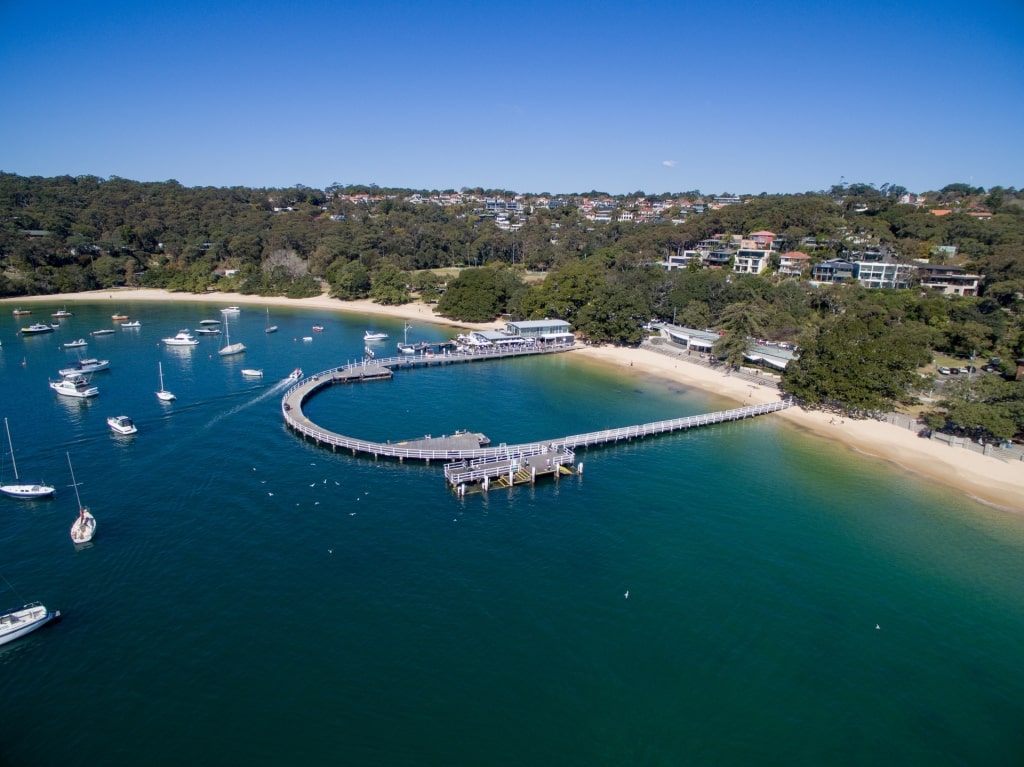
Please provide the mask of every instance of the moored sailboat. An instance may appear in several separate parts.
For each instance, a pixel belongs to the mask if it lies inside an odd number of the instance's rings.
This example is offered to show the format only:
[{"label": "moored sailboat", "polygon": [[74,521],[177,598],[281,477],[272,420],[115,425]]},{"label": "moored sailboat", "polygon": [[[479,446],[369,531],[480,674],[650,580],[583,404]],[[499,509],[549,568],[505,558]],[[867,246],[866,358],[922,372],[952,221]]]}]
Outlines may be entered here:
[{"label": "moored sailboat", "polygon": [[233,344],[230,341],[230,334],[228,317],[230,313],[224,313],[224,323],[225,345],[217,351],[220,356],[227,356],[241,353],[246,350],[246,346],[240,342]]},{"label": "moored sailboat", "polygon": [[22,607],[5,611],[0,616],[0,645],[3,645],[38,629],[50,622],[60,618],[60,611],[50,611],[39,601],[26,604]]},{"label": "moored sailboat", "polygon": [[267,320],[266,323],[265,333],[272,333],[278,331],[278,325],[270,325],[270,321],[269,306],[266,311]]},{"label": "moored sailboat", "polygon": [[70,529],[70,533],[72,540],[75,544],[82,544],[91,541],[95,535],[97,525],[95,517],[91,513],[88,508],[82,506],[78,489],[78,484],[75,478],[70,459],[69,453],[66,453],[79,510],[78,516]]},{"label": "moored sailboat", "polygon": [[0,483],[0,492],[11,497],[26,499],[44,498],[54,495],[56,489],[43,483],[22,483],[19,479],[8,422],[5,416],[4,422],[15,481],[11,483]]},{"label": "moored sailboat", "polygon": [[160,388],[156,393],[157,398],[162,401],[167,402],[175,400],[176,398],[174,394],[164,388],[162,369],[162,363],[158,362],[158,370],[159,374]]}]

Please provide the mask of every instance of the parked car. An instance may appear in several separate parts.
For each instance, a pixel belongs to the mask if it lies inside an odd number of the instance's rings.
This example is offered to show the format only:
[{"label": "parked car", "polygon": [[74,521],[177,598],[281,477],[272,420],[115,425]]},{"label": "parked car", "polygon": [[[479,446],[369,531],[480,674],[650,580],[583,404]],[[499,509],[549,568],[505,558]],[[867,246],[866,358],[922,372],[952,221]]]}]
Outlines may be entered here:
[{"label": "parked car", "polygon": [[947,367],[943,366],[938,368],[938,372],[943,375],[948,375],[951,373],[951,369]]}]

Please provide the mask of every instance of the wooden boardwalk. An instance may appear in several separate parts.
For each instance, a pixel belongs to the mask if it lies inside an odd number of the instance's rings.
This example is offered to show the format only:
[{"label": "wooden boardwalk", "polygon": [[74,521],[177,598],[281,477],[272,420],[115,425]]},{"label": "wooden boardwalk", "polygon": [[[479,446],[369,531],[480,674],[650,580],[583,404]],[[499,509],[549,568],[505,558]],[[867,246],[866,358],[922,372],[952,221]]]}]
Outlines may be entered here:
[{"label": "wooden boardwalk", "polygon": [[325,371],[299,381],[285,391],[281,403],[283,417],[289,428],[301,435],[333,450],[342,449],[358,454],[407,460],[446,462],[445,473],[448,483],[455,489],[477,484],[487,487],[492,483],[507,484],[534,480],[538,476],[574,471],[575,450],[654,436],[773,413],[793,406],[792,400],[782,400],[726,410],[580,434],[556,437],[523,444],[490,446],[485,435],[466,433],[384,443],[358,439],[325,429],[309,420],[301,409],[305,401],[319,391],[336,384],[390,379],[394,368],[426,367],[570,350],[570,344],[535,350],[480,352],[464,354],[402,356],[356,363]]}]

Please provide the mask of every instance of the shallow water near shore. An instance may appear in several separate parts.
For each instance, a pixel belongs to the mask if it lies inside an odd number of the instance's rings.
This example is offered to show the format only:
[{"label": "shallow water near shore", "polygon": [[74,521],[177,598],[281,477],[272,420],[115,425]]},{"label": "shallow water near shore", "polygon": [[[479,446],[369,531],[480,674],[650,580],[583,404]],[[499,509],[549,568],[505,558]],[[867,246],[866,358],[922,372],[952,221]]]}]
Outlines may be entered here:
[{"label": "shallow water near shore", "polygon": [[[127,331],[110,321],[110,305],[79,305],[56,333],[21,339],[10,317],[0,327],[0,416],[8,416],[22,480],[44,479],[59,488],[56,500],[26,503],[0,497],[0,571],[16,589],[0,605],[38,599],[63,611],[64,621],[0,649],[0,763],[43,765],[93,760],[105,764],[751,764],[1012,764],[1024,762],[1024,518],[984,507],[788,427],[772,416],[578,453],[582,475],[458,499],[445,485],[441,467],[354,458],[306,443],[283,428],[280,381],[297,365],[310,374],[361,357],[368,326],[392,334],[378,349],[391,354],[403,321],[273,308],[278,333],[264,334],[265,309],[243,307],[230,336],[249,347],[241,358],[219,358],[220,337],[207,337],[190,353],[162,348],[158,339],[220,314],[211,305],[127,302],[118,308],[143,324]],[[353,436],[393,440],[467,429],[509,444],[731,407],[710,395],[581,363],[569,354],[398,373],[391,382],[335,387],[308,403],[312,420]],[[56,397],[45,382],[76,355],[59,345],[85,335],[88,356],[111,359],[111,371],[93,375],[102,394],[86,403]],[[94,544],[76,551],[67,534],[76,511],[64,452],[70,453],[83,497],[100,523]],[[104,419],[120,413],[136,419],[138,435],[112,436]],[[452,330],[423,324],[410,330],[410,340],[445,340]],[[158,361],[176,403],[156,401]],[[241,368],[263,368],[262,381],[243,380]],[[89,337],[99,327],[116,328],[113,335]]]}]

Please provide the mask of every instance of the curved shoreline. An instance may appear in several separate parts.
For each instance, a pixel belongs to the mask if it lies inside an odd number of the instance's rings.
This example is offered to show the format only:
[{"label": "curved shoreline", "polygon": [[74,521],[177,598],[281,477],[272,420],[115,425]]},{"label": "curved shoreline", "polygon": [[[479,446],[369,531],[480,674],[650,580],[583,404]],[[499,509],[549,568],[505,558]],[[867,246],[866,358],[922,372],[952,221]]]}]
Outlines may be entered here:
[{"label": "curved shoreline", "polygon": [[[839,422],[822,412],[791,408],[777,414],[779,418],[809,434],[841,444],[861,454],[887,461],[923,478],[958,491],[975,500],[1011,512],[1024,512],[1024,462],[1007,462],[933,440],[919,438],[914,431],[874,420],[857,421],[846,419]],[[410,320],[452,327],[491,330],[504,327],[504,322],[472,323],[454,321],[437,315],[431,307],[418,302],[397,306],[383,306],[369,300],[341,301],[324,295],[303,299],[250,296],[237,293],[188,294],[155,289],[117,289],[67,294],[0,299],[0,306],[72,305],[76,301],[100,302],[137,301],[165,301],[295,307]],[[600,365],[611,366],[631,376],[654,376],[722,396],[744,405],[776,400],[780,394],[772,387],[759,387],[745,380],[646,349],[587,345],[575,353]]]}]

